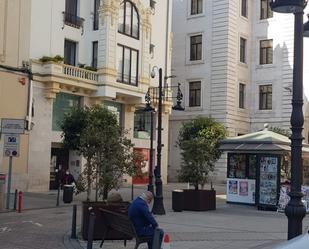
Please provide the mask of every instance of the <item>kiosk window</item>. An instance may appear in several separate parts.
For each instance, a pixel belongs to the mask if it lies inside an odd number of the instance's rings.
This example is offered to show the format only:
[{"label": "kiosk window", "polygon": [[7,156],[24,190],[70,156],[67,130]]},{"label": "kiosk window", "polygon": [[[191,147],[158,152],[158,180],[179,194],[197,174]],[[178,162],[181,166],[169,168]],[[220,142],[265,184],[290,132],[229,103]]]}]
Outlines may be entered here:
[{"label": "kiosk window", "polygon": [[228,177],[231,178],[246,178],[246,156],[243,154],[232,154],[234,155],[230,155],[229,159],[228,170]]},{"label": "kiosk window", "polygon": [[250,179],[256,179],[256,172],[257,156],[253,154],[229,154],[228,159],[228,178]]},{"label": "kiosk window", "polygon": [[257,156],[255,155],[248,155],[248,178],[251,179],[256,179],[256,170]]}]

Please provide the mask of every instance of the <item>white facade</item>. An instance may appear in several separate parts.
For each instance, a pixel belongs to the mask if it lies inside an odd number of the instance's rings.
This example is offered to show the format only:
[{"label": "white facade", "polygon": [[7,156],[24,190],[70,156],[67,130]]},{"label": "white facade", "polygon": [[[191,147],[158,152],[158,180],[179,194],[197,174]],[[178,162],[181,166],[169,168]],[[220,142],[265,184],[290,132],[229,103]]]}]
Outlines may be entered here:
[{"label": "white facade", "polygon": [[[123,1],[117,0],[100,0],[98,30],[93,29],[95,14],[95,0],[77,0],[77,16],[65,23],[66,0],[27,0],[27,5],[21,0],[13,0],[19,7],[19,13],[27,13],[24,21],[19,23],[28,36],[24,43],[18,44],[18,49],[23,52],[18,55],[14,66],[21,67],[23,61],[29,61],[34,75],[31,88],[33,100],[34,116],[30,118],[33,128],[25,135],[29,139],[26,150],[27,161],[23,166],[22,170],[13,172],[13,188],[31,191],[43,191],[49,188],[52,172],[65,160],[65,164],[77,178],[82,169],[83,159],[72,151],[63,151],[61,143],[61,131],[54,130],[53,125],[55,103],[60,94],[64,93],[68,96],[77,96],[81,105],[102,104],[115,111],[119,111],[119,119],[123,128],[129,131],[128,135],[138,149],[149,149],[150,142],[149,137],[139,137],[134,135],[134,114],[137,109],[145,106],[144,97],[149,87],[156,87],[159,81],[158,76],[153,79],[150,78],[150,72],[153,66],[163,69],[164,75],[170,75],[171,51],[170,29],[171,25],[171,1],[157,1],[154,8],[150,6],[150,0],[134,0],[128,1],[138,13],[139,19],[139,39],[118,32],[119,12]],[[137,76],[137,85],[125,84],[119,81],[119,44],[138,51]],[[53,62],[41,62],[38,60],[44,56],[53,57],[57,55],[65,56],[65,40],[76,43],[75,64],[74,66]],[[167,145],[168,141],[168,120],[170,104],[164,103],[162,142]],[[90,71],[79,67],[79,65],[92,66],[93,60],[93,42],[98,42],[97,57],[97,72]],[[166,145],[162,150],[162,179],[165,184],[167,180],[167,157],[168,149]],[[12,3],[12,0],[2,0],[7,12],[11,14],[13,10],[8,2]],[[0,171],[7,172],[6,163],[0,163]],[[79,25],[82,20],[77,18],[84,18],[83,25]],[[11,37],[6,37],[7,42],[10,42]],[[78,25],[71,25],[74,21]],[[150,52],[150,47],[154,48]],[[11,58],[8,53],[7,58]]]},{"label": "white facade", "polygon": [[[173,53],[172,66],[173,74],[177,75],[177,82],[181,82],[186,110],[182,112],[173,111],[170,117],[170,132],[169,177],[172,181],[177,179],[177,171],[181,165],[180,152],[175,146],[179,129],[183,121],[189,120],[197,116],[210,116],[224,124],[228,131],[230,136],[234,136],[260,130],[266,122],[269,126],[289,129],[290,125],[292,89],[293,63],[293,34],[294,26],[293,15],[273,13],[273,17],[261,19],[261,1],[226,0],[222,1],[201,1],[203,4],[202,13],[191,14],[191,1],[184,1],[174,0],[173,5],[173,14],[172,29],[174,37],[173,42]],[[260,41],[270,39],[274,42],[272,48],[273,54],[272,63],[260,64]],[[202,34],[202,57],[198,60],[190,60],[190,36]],[[201,81],[201,104],[191,107],[189,101],[189,83],[194,81]],[[262,109],[260,105],[260,89],[261,85],[272,85],[271,108]],[[309,79],[308,70],[309,64],[306,55],[308,41],[305,41],[304,55],[304,112],[307,117],[307,105],[308,87],[306,83]],[[226,177],[226,171],[225,154],[217,164],[214,180],[224,181]],[[243,109],[239,105],[239,89],[240,83],[245,87]],[[246,40],[244,62],[240,62],[241,48],[240,39]],[[242,2],[247,2],[247,13],[242,13]],[[304,136],[307,140],[308,129],[305,122]],[[309,11],[307,6],[305,13]]]}]

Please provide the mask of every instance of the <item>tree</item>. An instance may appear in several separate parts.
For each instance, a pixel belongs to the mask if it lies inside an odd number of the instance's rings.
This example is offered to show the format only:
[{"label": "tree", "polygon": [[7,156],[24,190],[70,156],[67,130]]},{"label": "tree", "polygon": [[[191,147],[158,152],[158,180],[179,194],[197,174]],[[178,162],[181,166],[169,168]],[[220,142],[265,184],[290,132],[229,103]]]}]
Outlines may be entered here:
[{"label": "tree", "polygon": [[180,130],[178,138],[177,145],[181,150],[182,164],[179,173],[179,181],[189,182],[193,184],[196,190],[198,190],[200,184],[203,189],[203,187],[207,181],[208,173],[213,171],[215,162],[220,158],[222,152],[219,149],[219,142],[226,137],[226,131],[224,126],[213,119],[209,117],[199,117],[183,124]]},{"label": "tree", "polygon": [[115,115],[107,109],[100,106],[93,107],[86,107],[83,109],[73,109],[70,113],[65,116],[61,126],[63,133],[62,135],[64,146],[69,149],[75,150],[86,159],[86,164],[77,182],[77,188],[78,192],[82,192],[87,191],[87,201],[91,200],[90,199],[92,183],[96,182],[99,194],[106,201],[108,193],[111,189],[119,187],[121,177],[125,174],[132,175],[136,174],[135,160],[143,160],[140,154],[133,153],[133,145],[129,139],[125,137],[126,132],[122,132]]}]

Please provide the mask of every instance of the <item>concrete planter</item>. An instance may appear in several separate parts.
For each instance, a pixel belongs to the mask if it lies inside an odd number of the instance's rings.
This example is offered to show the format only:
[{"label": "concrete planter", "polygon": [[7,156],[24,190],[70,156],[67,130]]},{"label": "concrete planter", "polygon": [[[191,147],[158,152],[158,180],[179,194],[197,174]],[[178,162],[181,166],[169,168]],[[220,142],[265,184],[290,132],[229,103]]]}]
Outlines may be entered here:
[{"label": "concrete planter", "polygon": [[184,199],[184,210],[195,211],[200,211],[215,210],[216,208],[216,191],[214,190],[201,190],[185,189],[184,191],[183,189]]}]

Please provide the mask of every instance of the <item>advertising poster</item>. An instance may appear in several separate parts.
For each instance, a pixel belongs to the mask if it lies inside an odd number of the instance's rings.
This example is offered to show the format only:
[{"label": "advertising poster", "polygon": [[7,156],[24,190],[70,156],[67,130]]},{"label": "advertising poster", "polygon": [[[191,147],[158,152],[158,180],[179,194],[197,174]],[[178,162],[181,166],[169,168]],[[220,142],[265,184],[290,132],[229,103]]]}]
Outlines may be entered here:
[{"label": "advertising poster", "polygon": [[[291,188],[289,184],[282,184],[280,188],[280,195],[279,200],[278,207],[277,211],[282,212],[284,212],[284,210],[290,199],[289,195],[287,194],[290,192],[290,188]],[[305,205],[307,213],[309,212],[309,186],[303,186],[301,187],[302,191],[303,195],[304,195],[302,199],[303,200],[303,204]]]},{"label": "advertising poster", "polygon": [[230,180],[229,183],[229,194],[238,194],[238,181],[234,180]]},{"label": "advertising poster", "polygon": [[246,181],[240,181],[239,184],[239,195],[244,196],[248,196],[248,182]]}]

